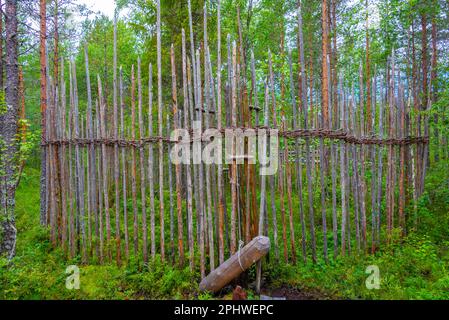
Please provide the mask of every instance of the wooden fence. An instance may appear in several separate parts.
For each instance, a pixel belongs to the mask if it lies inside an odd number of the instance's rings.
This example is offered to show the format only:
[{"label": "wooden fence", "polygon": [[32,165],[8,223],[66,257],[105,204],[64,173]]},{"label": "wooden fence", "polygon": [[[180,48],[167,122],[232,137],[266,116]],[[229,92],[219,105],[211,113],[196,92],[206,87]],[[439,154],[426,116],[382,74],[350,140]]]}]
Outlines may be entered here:
[{"label": "wooden fence", "polygon": [[[375,76],[372,80],[372,99],[368,106],[365,101],[363,75],[355,88],[340,81],[338,87],[334,87],[327,119],[321,116],[319,97],[302,83],[301,95],[297,97],[293,78],[302,70],[294,71],[290,54],[286,62],[290,70],[290,98],[280,97],[279,90],[285,86],[273,71],[272,56],[268,54],[268,72],[262,80],[256,77],[257,62],[252,54],[247,69],[243,49],[227,36],[228,58],[222,65],[220,49],[217,61],[211,61],[206,32],[202,48],[194,50],[193,35],[189,51],[183,29],[181,55],[177,57],[171,48],[171,84],[162,82],[160,39],[160,17],[158,17],[158,42],[157,81],[153,81],[153,65],[143,68],[139,59],[131,72],[131,79],[124,79],[122,69],[117,69],[117,53],[114,54],[113,104],[108,106],[100,77],[91,85],[87,49],[85,55],[87,103],[80,107],[75,63],[71,60],[67,85],[63,73],[58,81],[51,81],[51,99],[47,113],[46,139],[43,143],[47,156],[47,222],[51,230],[51,240],[54,246],[61,245],[71,258],[79,254],[84,263],[125,262],[133,256],[144,263],[156,257],[173,264],[183,265],[188,262],[193,270],[198,266],[203,277],[226,259],[259,234],[270,236],[274,259],[288,263],[328,260],[338,255],[373,252],[416,227],[418,222],[416,200],[423,193],[428,137],[413,137],[424,121],[416,119],[407,100],[409,94],[392,57],[385,77]],[[217,128],[219,132],[238,128],[260,130],[267,128],[279,128],[279,168],[275,176],[259,175],[260,164],[237,164],[236,156],[230,165],[215,164],[175,165],[169,160],[169,151],[177,142],[170,139],[171,130],[181,128],[192,130],[194,121],[200,121],[202,129]],[[171,101],[164,101],[163,86],[172,88]],[[142,83],[142,72],[149,72],[149,84]],[[268,142],[257,152],[266,154]],[[202,144],[210,141],[203,136]],[[217,47],[222,48],[219,36]]]}]

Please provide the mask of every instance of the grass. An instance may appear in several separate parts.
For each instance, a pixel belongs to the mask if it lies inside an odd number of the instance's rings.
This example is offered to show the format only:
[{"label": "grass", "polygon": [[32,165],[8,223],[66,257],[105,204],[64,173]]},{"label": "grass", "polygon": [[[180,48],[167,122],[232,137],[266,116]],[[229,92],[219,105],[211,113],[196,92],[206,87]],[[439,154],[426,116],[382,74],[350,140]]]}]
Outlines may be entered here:
[{"label": "grass", "polygon": [[[446,166],[440,165],[429,174],[426,189],[430,191],[423,196],[418,205],[418,214],[420,221],[420,229],[403,240],[398,240],[373,255],[355,255],[333,259],[327,264],[323,263],[320,251],[318,264],[304,263],[299,258],[296,266],[284,263],[274,264],[274,253],[264,268],[264,274],[267,286],[273,288],[287,286],[301,289],[302,291],[322,292],[325,297],[348,299],[449,299],[449,238],[447,232],[449,225],[449,192]],[[0,260],[0,299],[212,299],[220,297],[198,293],[199,274],[191,273],[188,268],[182,270],[160,263],[158,259],[146,266],[132,259],[126,267],[118,267],[114,264],[81,266],[79,257],[69,261],[61,250],[52,248],[49,240],[49,231],[39,225],[39,171],[28,167],[17,193],[17,227],[18,231],[17,254],[10,265],[4,260]],[[80,266],[80,290],[66,290],[66,268],[71,265]],[[379,290],[367,290],[365,283],[367,277],[366,268],[372,264],[379,267],[381,281]],[[250,281],[254,279],[254,267],[249,271]],[[257,298],[253,291],[248,290],[249,298]],[[317,240],[322,238],[317,225]],[[297,249],[299,254],[300,247],[297,236]],[[279,255],[282,257],[282,246]],[[330,247],[333,242],[329,239]]]}]

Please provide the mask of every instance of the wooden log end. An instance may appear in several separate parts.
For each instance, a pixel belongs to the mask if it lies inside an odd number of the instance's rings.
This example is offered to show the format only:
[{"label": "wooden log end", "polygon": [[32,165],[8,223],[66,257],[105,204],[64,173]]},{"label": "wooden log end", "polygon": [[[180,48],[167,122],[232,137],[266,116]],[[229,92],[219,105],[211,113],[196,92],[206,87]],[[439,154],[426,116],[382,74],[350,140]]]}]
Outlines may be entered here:
[{"label": "wooden log end", "polygon": [[270,238],[263,236],[258,236],[226,261],[201,281],[199,288],[202,291],[217,292],[253,265],[265,256],[268,252],[270,248]]}]

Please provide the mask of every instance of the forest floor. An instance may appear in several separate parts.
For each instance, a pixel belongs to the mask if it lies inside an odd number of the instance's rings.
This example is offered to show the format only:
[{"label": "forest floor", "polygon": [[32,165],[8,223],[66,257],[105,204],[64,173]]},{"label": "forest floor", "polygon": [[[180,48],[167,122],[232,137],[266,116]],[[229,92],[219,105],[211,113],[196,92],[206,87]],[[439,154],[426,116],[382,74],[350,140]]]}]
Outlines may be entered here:
[{"label": "forest floor", "polygon": [[[269,262],[264,269],[264,284],[262,294],[270,297],[301,300],[320,299],[449,299],[449,189],[447,185],[449,181],[447,164],[431,170],[427,181],[426,192],[418,204],[418,213],[420,220],[420,229],[402,240],[397,240],[374,255],[354,255],[332,259],[326,264],[320,258],[316,264],[299,262],[295,265]],[[0,299],[119,299],[123,300],[142,299],[228,299],[232,296],[230,288],[217,296],[198,292],[199,274],[192,274],[187,267],[181,270],[156,261],[145,268],[133,260],[125,267],[118,267],[113,264],[80,266],[81,278],[80,290],[66,290],[66,268],[70,265],[79,265],[79,259],[67,260],[63,252],[50,246],[48,231],[39,225],[39,171],[28,167],[23,177],[17,196],[17,227],[18,231],[17,254],[10,265],[4,260],[0,260]],[[366,272],[367,266],[378,266],[381,280],[380,289],[368,290],[365,283],[369,275]],[[246,287],[249,299],[258,299],[250,284]],[[249,279],[254,279],[254,268],[248,272]]]}]

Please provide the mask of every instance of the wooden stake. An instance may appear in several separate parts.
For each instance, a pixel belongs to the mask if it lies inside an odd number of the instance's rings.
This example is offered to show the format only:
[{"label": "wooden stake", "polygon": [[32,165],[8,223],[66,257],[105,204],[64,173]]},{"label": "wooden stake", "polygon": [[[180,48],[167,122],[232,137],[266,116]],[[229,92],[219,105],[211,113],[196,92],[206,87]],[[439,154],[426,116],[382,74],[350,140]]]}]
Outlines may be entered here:
[{"label": "wooden stake", "polygon": [[[132,194],[133,214],[133,233],[134,253],[137,258],[138,252],[138,241],[139,237],[138,224],[138,215],[137,192],[137,183],[136,160],[136,149],[133,145],[131,148],[131,190]],[[135,91],[136,87],[134,65],[132,65],[131,78],[131,138],[134,142],[136,139],[136,134],[135,129],[136,125],[135,104]]]},{"label": "wooden stake", "polygon": [[[84,178],[84,171],[82,171],[81,158],[81,152],[80,147],[77,143],[75,146],[76,188],[77,190],[77,207],[78,217],[81,217],[80,222],[82,238],[82,262],[87,264],[87,257],[86,242],[87,242],[84,222],[86,217],[85,216],[84,191],[83,184]],[[73,92],[74,112],[74,138],[76,139],[80,137],[79,111],[78,106],[77,86],[76,75],[76,67],[73,61],[71,63]]]},{"label": "wooden stake", "polygon": [[[312,252],[312,259],[315,264],[316,261],[316,250],[315,227],[314,216],[313,201],[313,197],[312,172],[311,174],[312,167],[310,151],[310,140],[307,136],[305,139],[306,143],[306,173],[308,189],[308,203],[310,231],[311,242]],[[300,50],[301,70],[301,74],[305,74],[304,46],[303,40],[302,19],[302,9],[300,5],[298,8],[298,24],[299,36]],[[302,108],[303,113],[304,129],[308,129],[309,125],[308,120],[308,111],[306,107]],[[303,81],[302,99],[305,105],[307,104],[307,93],[305,87],[305,81]],[[312,91],[309,92],[312,94]],[[312,82],[312,76],[311,79]]]},{"label": "wooden stake", "polygon": [[[114,166],[115,210],[115,230],[116,252],[116,257],[117,265],[121,266],[121,242],[120,219],[120,180],[119,178],[120,174],[119,151],[118,144],[114,144]],[[114,19],[114,43],[113,72],[113,121],[114,139],[118,139],[119,135],[118,134],[118,98],[117,59],[117,14],[115,14]]]},{"label": "wooden stake", "polygon": [[[162,137],[163,133],[163,122],[162,87],[162,65],[161,58],[162,60],[161,43],[161,13],[160,0],[157,0],[157,57],[158,79],[158,118],[159,136]],[[162,139],[159,142],[159,187],[160,219],[160,241],[161,257],[162,263],[165,259],[165,242],[164,231],[165,227],[164,220],[165,222],[164,211],[164,188],[163,190],[164,180],[163,166],[164,156],[163,158],[164,149]]]},{"label": "wooden stake", "polygon": [[[122,183],[123,205],[124,228],[125,246],[125,253],[126,259],[129,259],[129,241],[128,220],[127,197],[127,173],[126,166],[127,168],[126,155],[126,148],[121,146],[122,173]],[[125,134],[124,129],[125,125],[124,118],[124,110],[125,106],[124,103],[123,80],[123,71],[120,67],[119,91],[120,95],[120,135],[122,139],[125,139]]]},{"label": "wooden stake", "polygon": [[[109,203],[108,180],[108,168],[107,149],[105,144],[102,144],[101,148],[102,150],[102,183],[104,199],[104,206],[106,221],[107,243],[107,250],[108,260],[111,261],[111,227],[110,222]],[[97,75],[98,87],[99,105],[100,115],[99,119],[100,131],[100,135],[102,139],[107,139],[106,127],[105,123],[106,121],[106,117],[105,102],[103,98],[102,87],[101,80],[99,75]]]},{"label": "wooden stake", "polygon": [[[175,164],[176,178],[177,207],[178,239],[178,246],[179,262],[182,267],[184,263],[184,255],[183,232],[182,202],[181,178],[181,168],[179,164]],[[173,44],[171,50],[172,79],[172,91],[173,115],[174,129],[177,130],[178,128],[179,113],[178,110],[177,85],[176,75],[175,54]]]},{"label": "wooden stake", "polygon": [[[193,189],[191,177],[191,168],[190,163],[186,166],[187,194],[187,210],[188,232],[189,251],[190,269],[193,270],[194,268],[194,246],[193,223],[193,205],[192,201],[193,195]],[[182,28],[182,57],[183,79],[183,94],[184,106],[184,126],[186,130],[189,128],[189,105],[187,71],[187,60],[186,45],[185,32]]]},{"label": "wooden stake", "polygon": [[[146,186],[145,163],[145,150],[143,144],[139,148],[140,179],[141,199],[142,221],[142,235],[143,239],[142,243],[143,247],[143,257],[144,263],[148,263],[148,237],[147,220],[146,197]],[[142,87],[141,70],[141,61],[138,57],[138,109],[139,131],[139,137],[141,142],[145,137],[145,129],[143,117],[143,106],[142,95],[143,91]]]}]

